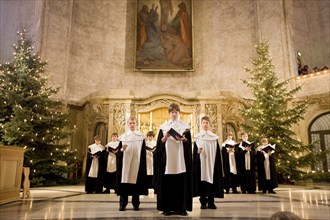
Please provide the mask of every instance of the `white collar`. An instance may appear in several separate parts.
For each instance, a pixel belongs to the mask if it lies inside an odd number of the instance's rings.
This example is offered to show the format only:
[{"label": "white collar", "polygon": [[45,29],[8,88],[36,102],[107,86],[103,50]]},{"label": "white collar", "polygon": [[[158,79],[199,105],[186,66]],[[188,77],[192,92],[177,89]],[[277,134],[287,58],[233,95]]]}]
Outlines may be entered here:
[{"label": "white collar", "polygon": [[121,135],[118,139],[120,141],[130,141],[141,140],[145,139],[144,135],[138,131],[132,131],[130,130],[125,133],[126,134]]},{"label": "white collar", "polygon": [[185,130],[190,129],[190,126],[186,123],[180,119],[175,120],[171,119],[170,120],[161,125],[160,128],[162,130],[170,130],[170,128],[177,128]]},{"label": "white collar", "polygon": [[196,135],[195,134],[195,138],[194,136],[195,140],[200,139],[210,141],[217,140],[220,138],[217,135],[212,132],[208,130],[209,131],[202,130],[204,131],[202,131]]}]

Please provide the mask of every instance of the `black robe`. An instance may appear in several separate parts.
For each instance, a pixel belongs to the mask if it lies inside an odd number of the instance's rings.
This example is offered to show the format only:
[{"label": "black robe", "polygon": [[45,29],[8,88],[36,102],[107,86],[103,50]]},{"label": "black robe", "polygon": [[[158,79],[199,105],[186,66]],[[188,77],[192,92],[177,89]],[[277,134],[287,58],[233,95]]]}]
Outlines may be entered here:
[{"label": "black robe", "polygon": [[238,147],[238,160],[239,178],[239,182],[241,186],[241,191],[244,192],[249,192],[251,193],[256,191],[256,180],[255,167],[256,165],[255,160],[256,160],[255,156],[255,152],[253,148],[251,148],[250,155],[250,170],[246,170],[245,163],[245,155],[247,152],[244,148],[244,151],[242,148]]},{"label": "black robe", "polygon": [[214,167],[213,182],[213,184],[210,183],[205,181],[201,181],[201,171],[200,154],[197,153],[198,149],[198,147],[196,143],[194,143],[193,156],[193,195],[194,197],[201,196],[212,196],[218,198],[224,198],[224,189],[223,174],[222,170],[223,168],[221,152],[219,144],[217,142],[217,147]]},{"label": "black robe", "polygon": [[121,183],[122,172],[123,156],[125,152],[121,152],[122,146],[122,141],[120,141],[118,148],[116,164],[117,169],[116,186],[116,191],[117,195],[148,195],[147,175],[146,162],[146,149],[145,140],[143,140],[141,150],[140,158],[140,162],[136,184],[125,183]]},{"label": "black robe", "polygon": [[260,191],[271,190],[277,187],[278,187],[277,177],[277,173],[276,171],[274,154],[271,154],[269,157],[270,169],[270,179],[268,187],[267,184],[265,170],[264,164],[265,158],[264,153],[261,151],[257,151],[257,156],[256,154],[257,159],[257,163],[258,183],[258,190]]},{"label": "black robe", "polygon": [[87,154],[86,169],[86,173],[85,192],[88,193],[101,193],[103,190],[103,184],[106,167],[104,156],[104,149],[101,153],[100,151],[95,154],[98,156],[99,167],[98,171],[97,178],[88,177],[88,176],[91,166],[93,158],[93,156],[89,148]]},{"label": "black robe", "polygon": [[186,168],[186,172],[181,174],[175,174],[165,175],[166,161],[166,151],[165,144],[160,140],[164,137],[161,129],[158,135],[157,142],[157,146],[155,151],[154,164],[154,177],[155,191],[157,194],[157,210],[162,211],[192,211],[192,205],[193,201],[192,196],[192,149],[191,134],[189,130],[185,133],[185,137],[187,140],[183,143],[185,164]]}]

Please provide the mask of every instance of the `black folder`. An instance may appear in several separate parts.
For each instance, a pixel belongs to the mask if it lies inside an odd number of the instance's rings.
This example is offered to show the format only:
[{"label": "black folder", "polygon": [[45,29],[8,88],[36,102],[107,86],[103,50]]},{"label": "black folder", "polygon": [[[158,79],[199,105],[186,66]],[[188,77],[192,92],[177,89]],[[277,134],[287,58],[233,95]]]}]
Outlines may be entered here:
[{"label": "black folder", "polygon": [[275,150],[271,145],[268,145],[264,148],[261,149],[266,152],[267,154],[270,149],[270,151]]},{"label": "black folder", "polygon": [[156,147],[156,146],[151,148],[151,147],[146,146],[146,150],[150,151],[154,151]]},{"label": "black folder", "polygon": [[250,147],[254,148],[255,146],[255,142],[248,143],[244,141],[242,143],[243,148],[244,147],[252,146]]},{"label": "black folder", "polygon": [[176,140],[177,140],[177,136],[181,138],[184,137],[177,132],[177,131],[172,128],[169,130],[169,134]]}]

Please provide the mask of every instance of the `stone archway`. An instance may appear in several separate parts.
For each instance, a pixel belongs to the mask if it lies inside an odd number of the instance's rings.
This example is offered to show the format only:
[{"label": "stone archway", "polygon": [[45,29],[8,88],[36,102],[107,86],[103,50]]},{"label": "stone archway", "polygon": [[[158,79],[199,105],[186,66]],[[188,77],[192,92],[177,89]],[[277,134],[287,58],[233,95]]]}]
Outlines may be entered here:
[{"label": "stone archway", "polygon": [[[314,143],[316,147],[315,151],[326,152],[327,152],[330,148],[330,112],[328,112],[318,116],[314,119],[310,125],[308,130],[309,136],[309,141],[310,143]],[[326,153],[325,158],[317,161],[312,167],[312,170],[318,171],[329,172],[330,168],[330,154]]]}]

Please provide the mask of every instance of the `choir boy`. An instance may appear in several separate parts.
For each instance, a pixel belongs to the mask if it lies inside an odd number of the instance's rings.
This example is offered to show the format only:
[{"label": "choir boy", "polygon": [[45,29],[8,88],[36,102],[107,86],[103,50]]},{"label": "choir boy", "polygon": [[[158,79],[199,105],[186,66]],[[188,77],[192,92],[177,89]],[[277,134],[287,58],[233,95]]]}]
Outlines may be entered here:
[{"label": "choir boy", "polygon": [[278,186],[276,168],[274,155],[275,151],[275,145],[270,145],[267,138],[264,138],[260,141],[262,142],[262,146],[258,147],[257,150],[257,160],[258,182],[258,189],[264,193],[268,192],[269,193],[274,193],[275,195],[274,189]]},{"label": "choir boy", "polygon": [[227,139],[223,142],[222,146],[222,150],[224,163],[225,181],[225,185],[226,193],[229,193],[231,187],[233,193],[238,193],[237,189],[238,185],[238,169],[237,164],[238,160],[237,145],[235,141],[233,140],[233,136],[232,132],[227,132]]},{"label": "choir boy", "polygon": [[146,146],[147,152],[146,150],[147,160],[147,168],[148,184],[148,188],[154,188],[153,185],[153,172],[154,174],[153,166],[153,162],[154,152],[156,148],[156,142],[154,139],[155,136],[153,131],[149,131],[147,134]]},{"label": "choir boy", "polygon": [[146,160],[146,150],[145,139],[144,135],[137,131],[136,130],[137,125],[137,121],[135,117],[130,117],[127,122],[129,130],[119,137],[119,143],[117,155],[117,181],[116,185],[117,189],[117,193],[120,197],[120,204],[119,211],[125,211],[128,203],[128,196],[132,196],[132,204],[135,211],[139,210],[140,201],[139,196],[142,195],[148,195],[147,177]]},{"label": "choir boy", "polygon": [[113,133],[111,136],[111,142],[110,142],[105,146],[106,148],[105,159],[106,157],[106,166],[107,164],[104,180],[104,187],[107,189],[103,192],[106,193],[110,193],[110,189],[115,189],[116,179],[116,154],[118,151],[118,147],[119,143],[118,139],[118,135],[117,133]]},{"label": "choir boy", "polygon": [[103,180],[105,169],[104,152],[105,148],[101,145],[101,141],[99,136],[95,136],[94,139],[94,144],[88,146],[87,158],[86,167],[86,177],[85,188],[85,192],[89,194],[94,193],[102,193],[103,187]]},{"label": "choir boy", "polygon": [[190,126],[180,119],[180,106],[174,103],[169,106],[168,111],[170,116],[170,120],[161,125],[157,140],[157,145],[155,153],[154,169],[155,189],[157,193],[157,210],[163,211],[163,215],[179,214],[184,216],[187,215],[187,211],[192,211],[192,148]]},{"label": "choir boy", "polygon": [[255,164],[255,152],[254,148],[255,146],[255,142],[252,142],[248,141],[248,134],[244,132],[241,135],[242,140],[239,145],[238,150],[238,154],[239,160],[238,158],[239,166],[239,173],[241,189],[242,193],[246,193],[254,194],[256,190],[256,185]]},{"label": "choir boy", "polygon": [[195,139],[193,152],[193,178],[194,182],[193,191],[193,196],[195,197],[200,196],[199,200],[201,204],[201,209],[215,209],[217,208],[214,202],[214,198],[224,198],[223,173],[222,155],[218,141],[219,137],[215,134],[209,130],[210,126],[210,120],[208,116],[204,116],[201,120],[202,131],[196,135],[194,139]]}]

